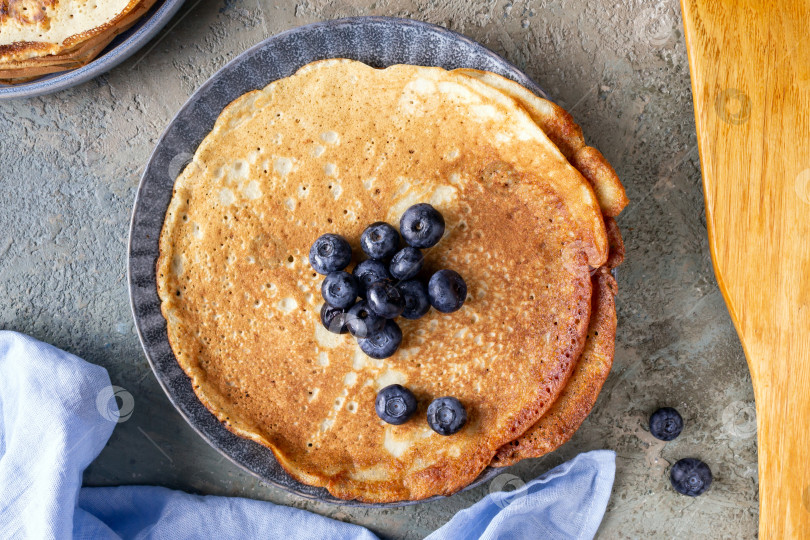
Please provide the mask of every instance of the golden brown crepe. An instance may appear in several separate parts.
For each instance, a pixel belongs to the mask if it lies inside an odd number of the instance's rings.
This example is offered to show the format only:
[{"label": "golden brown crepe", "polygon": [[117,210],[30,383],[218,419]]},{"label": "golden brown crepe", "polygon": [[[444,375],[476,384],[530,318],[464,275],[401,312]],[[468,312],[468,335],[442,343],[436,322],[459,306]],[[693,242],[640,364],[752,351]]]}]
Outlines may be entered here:
[{"label": "golden brown crepe", "polygon": [[[584,345],[591,307],[591,270],[607,263],[608,241],[598,201],[590,185],[515,100],[476,79],[435,68],[396,66],[380,71],[347,59],[313,63],[292,76],[245,95],[227,107],[177,182],[161,236],[161,256],[158,264],[159,292],[173,350],[203,403],[234,432],[269,446],[287,472],[302,482],[325,487],[338,497],[380,502],[422,498],[455,492],[475,478],[499,450],[537,422],[561,392]],[[428,269],[453,268],[467,279],[469,300],[460,311],[447,315],[433,311],[418,321],[401,321],[404,338],[400,351],[387,360],[372,360],[363,354],[350,336],[329,334],[319,324],[319,280],[305,261],[309,246],[321,233],[337,232],[355,241],[365,226],[380,219],[396,225],[402,212],[415,202],[429,202],[443,213],[449,229],[439,245],[425,253]],[[376,391],[390,383],[406,384],[420,400],[419,414],[402,426],[387,425],[376,417],[373,404]],[[459,433],[445,438],[429,430],[423,412],[431,399],[445,395],[457,396],[467,407],[470,422]]]},{"label": "golden brown crepe", "polygon": [[27,81],[45,74],[77,68],[85,65],[101,53],[114,37],[130,27],[151,8],[155,0],[110,0],[93,2],[84,0],[0,0],[0,82],[11,84]]}]

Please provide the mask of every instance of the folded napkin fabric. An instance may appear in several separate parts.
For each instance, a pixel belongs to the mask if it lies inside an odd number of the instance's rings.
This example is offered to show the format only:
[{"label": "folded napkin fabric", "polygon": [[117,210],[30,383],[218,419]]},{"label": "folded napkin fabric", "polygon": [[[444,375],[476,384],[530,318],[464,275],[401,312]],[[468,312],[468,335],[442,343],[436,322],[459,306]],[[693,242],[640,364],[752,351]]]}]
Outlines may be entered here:
[{"label": "folded napkin fabric", "polygon": [[524,485],[520,479],[505,472],[500,482],[497,476],[490,486],[498,482],[502,488],[508,486],[516,488],[510,491],[494,491],[472,506],[459,512],[439,530],[429,536],[427,540],[440,540],[460,538],[479,538],[483,540],[510,539],[589,539],[593,538],[602,520],[611,492],[615,471],[615,452],[606,450],[599,450],[581,454]]},{"label": "folded napkin fabric", "polygon": [[[82,472],[104,447],[119,417],[107,370],[56,348],[15,332],[0,331],[0,538],[86,538],[98,539],[139,538],[246,538],[261,537],[294,539],[315,538],[372,540],[378,538],[367,529],[301,510],[243,498],[194,495],[155,486],[136,486],[81,488]],[[594,451],[580,455],[526,484],[506,472],[493,480],[489,487],[519,486],[514,491],[494,491],[429,536],[430,540],[471,538],[498,539],[542,538],[557,539],[591,539],[600,523],[612,489],[616,455],[609,451]]]}]

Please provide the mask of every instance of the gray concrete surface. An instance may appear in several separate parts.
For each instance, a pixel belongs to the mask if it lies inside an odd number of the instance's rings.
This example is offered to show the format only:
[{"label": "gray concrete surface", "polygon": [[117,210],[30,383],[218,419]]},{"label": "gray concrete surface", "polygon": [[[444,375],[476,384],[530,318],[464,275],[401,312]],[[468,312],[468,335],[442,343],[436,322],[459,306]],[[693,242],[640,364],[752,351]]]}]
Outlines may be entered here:
[{"label": "gray concrete surface", "polygon": [[[586,449],[609,448],[617,452],[617,478],[599,538],[752,538],[757,528],[756,438],[752,387],[742,350],[715,282],[708,251],[687,61],[677,1],[463,0],[240,0],[208,1],[189,0],[167,29],[135,57],[101,78],[54,96],[0,104],[0,328],[23,331],[107,367],[114,382],[134,395],[134,409],[84,476],[87,485],[157,484],[198,493],[246,496],[294,506],[367,526],[384,537],[420,538],[486,494],[490,485],[437,502],[390,510],[365,510],[308,502],[267,486],[227,462],[192,431],[176,413],[154,379],[134,332],[127,297],[125,257],[130,210],[141,171],[160,133],[191,92],[231,58],[262,39],[287,28],[329,18],[356,15],[396,15],[438,23],[477,40],[521,67],[576,117],[590,143],[602,150],[621,175],[633,203],[619,219],[627,244],[627,259],[619,274],[619,327],[615,366],[594,411],[570,443],[543,459],[525,461],[505,472],[527,480]],[[710,492],[696,499],[680,496],[668,486],[667,465],[691,455],[710,463],[716,479]],[[661,405],[677,406],[687,422],[681,438],[665,445],[648,435],[645,418]]]}]

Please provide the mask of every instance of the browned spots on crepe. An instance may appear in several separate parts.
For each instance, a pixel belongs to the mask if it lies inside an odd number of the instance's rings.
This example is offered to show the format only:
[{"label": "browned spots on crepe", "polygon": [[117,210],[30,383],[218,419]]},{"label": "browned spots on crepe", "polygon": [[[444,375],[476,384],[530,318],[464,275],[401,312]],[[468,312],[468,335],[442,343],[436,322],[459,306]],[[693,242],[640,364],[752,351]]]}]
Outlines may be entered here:
[{"label": "browned spots on crepe", "polygon": [[493,73],[469,69],[460,69],[455,71],[477,79],[503,92],[517,101],[529,114],[572,164],[593,186],[605,217],[617,217],[629,201],[622,184],[613,168],[598,150],[585,144],[583,133],[570,114],[559,106],[536,95],[517,83]]}]

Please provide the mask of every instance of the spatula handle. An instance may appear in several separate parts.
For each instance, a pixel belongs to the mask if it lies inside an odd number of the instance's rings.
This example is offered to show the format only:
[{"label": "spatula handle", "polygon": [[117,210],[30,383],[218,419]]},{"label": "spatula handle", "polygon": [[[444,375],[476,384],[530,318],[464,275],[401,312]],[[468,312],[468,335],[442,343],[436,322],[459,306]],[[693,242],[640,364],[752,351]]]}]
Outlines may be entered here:
[{"label": "spatula handle", "polygon": [[760,539],[810,538],[810,33],[810,0],[681,0],[691,75],[711,252],[718,281],[745,351],[752,377],[757,409],[760,514]]}]

